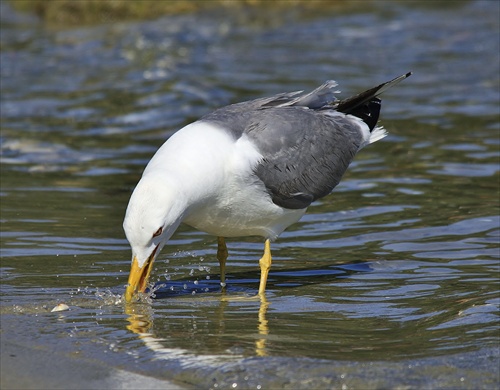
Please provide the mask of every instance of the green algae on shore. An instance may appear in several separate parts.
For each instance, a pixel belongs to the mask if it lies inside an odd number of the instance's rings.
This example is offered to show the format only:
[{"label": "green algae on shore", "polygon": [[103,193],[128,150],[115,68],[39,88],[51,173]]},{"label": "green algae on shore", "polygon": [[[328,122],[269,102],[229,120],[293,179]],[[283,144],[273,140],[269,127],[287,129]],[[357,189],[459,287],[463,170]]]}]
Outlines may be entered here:
[{"label": "green algae on shore", "polygon": [[127,20],[135,20],[152,19],[164,15],[180,14],[204,10],[223,9],[234,9],[239,8],[243,12],[255,9],[277,10],[294,8],[301,12],[309,14],[321,14],[326,9],[342,6],[347,6],[348,2],[344,0],[276,0],[272,1],[264,0],[165,0],[161,1],[141,0],[9,0],[12,7],[18,11],[36,14],[44,23],[54,26],[61,26],[78,24],[82,25]]}]

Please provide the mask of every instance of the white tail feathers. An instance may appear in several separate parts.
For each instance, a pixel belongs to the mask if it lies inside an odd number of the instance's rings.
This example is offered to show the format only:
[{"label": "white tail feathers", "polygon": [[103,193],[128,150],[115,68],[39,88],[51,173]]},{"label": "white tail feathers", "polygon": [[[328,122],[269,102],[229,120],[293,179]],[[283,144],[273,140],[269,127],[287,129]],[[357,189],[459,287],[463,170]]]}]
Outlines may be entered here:
[{"label": "white tail feathers", "polygon": [[370,134],[369,141],[370,144],[375,142],[387,136],[388,134],[388,132],[381,126],[377,126],[379,127],[375,127]]}]

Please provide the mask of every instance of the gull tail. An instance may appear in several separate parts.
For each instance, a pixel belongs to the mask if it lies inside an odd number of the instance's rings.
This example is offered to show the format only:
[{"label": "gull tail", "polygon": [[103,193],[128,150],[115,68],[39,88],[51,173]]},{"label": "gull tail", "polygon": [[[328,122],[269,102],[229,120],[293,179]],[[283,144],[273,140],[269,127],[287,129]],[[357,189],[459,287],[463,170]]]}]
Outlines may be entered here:
[{"label": "gull tail", "polygon": [[[413,72],[409,72],[403,75],[402,75],[359,94],[349,98],[340,101],[335,108],[337,111],[355,116],[363,120],[367,124],[371,131],[373,131],[378,121],[381,105],[381,99],[376,97],[381,94],[396,84],[410,76]],[[384,137],[386,132],[379,137],[370,137],[370,143]]]}]

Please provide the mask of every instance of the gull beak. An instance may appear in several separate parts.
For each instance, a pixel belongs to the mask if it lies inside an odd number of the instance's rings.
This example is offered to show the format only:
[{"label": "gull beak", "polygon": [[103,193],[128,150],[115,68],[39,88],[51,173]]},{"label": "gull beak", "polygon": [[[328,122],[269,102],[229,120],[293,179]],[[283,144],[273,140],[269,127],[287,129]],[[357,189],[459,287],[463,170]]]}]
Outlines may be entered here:
[{"label": "gull beak", "polygon": [[140,267],[136,256],[134,255],[132,262],[130,274],[129,273],[128,285],[125,292],[125,302],[130,303],[134,295],[138,292],[145,292],[154,261],[158,246],[153,250],[153,251],[144,264],[142,268]]}]

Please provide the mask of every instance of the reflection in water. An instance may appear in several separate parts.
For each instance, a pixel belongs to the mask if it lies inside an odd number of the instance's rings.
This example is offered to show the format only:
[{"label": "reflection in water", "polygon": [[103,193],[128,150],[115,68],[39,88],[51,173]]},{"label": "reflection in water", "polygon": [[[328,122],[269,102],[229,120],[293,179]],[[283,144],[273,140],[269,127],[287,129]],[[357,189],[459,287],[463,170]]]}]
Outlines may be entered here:
[{"label": "reflection in water", "polygon": [[164,339],[155,337],[154,333],[150,332],[153,326],[153,317],[152,308],[148,305],[126,303],[125,312],[130,317],[126,318],[128,322],[127,329],[138,335],[139,339],[154,353],[154,359],[175,360],[181,358],[185,362],[189,361],[195,358],[195,355],[184,349],[180,348],[167,348],[162,345]]},{"label": "reflection in water", "polygon": [[269,334],[269,330],[267,316],[267,311],[269,307],[269,303],[265,293],[260,293],[256,295],[248,297],[222,296],[221,302],[236,302],[253,301],[257,300],[260,303],[258,313],[258,323],[257,327],[258,331],[258,335],[257,339],[255,343],[255,354],[258,356],[267,356],[269,355],[268,351],[266,347],[267,337]]},{"label": "reflection in water", "polygon": [[[125,303],[125,312],[128,316],[127,320],[129,324],[126,327],[140,338],[148,348],[155,352],[156,358],[169,359],[183,355],[183,358],[189,358],[190,364],[207,360],[213,362],[220,360],[235,359],[239,357],[238,355],[223,355],[205,356],[193,353],[183,348],[167,348],[160,343],[166,339],[156,337],[152,330],[154,325],[154,314],[153,309],[150,304]],[[260,357],[267,356],[266,342],[269,331],[268,321],[266,317],[269,304],[264,293],[253,297],[222,297],[219,302],[217,313],[217,320],[211,320],[220,327],[217,333],[225,333],[224,325],[226,321],[225,312],[228,307],[230,301],[253,301],[259,299],[260,303],[257,316],[258,320],[257,324],[257,335],[255,343],[255,355]]]},{"label": "reflection in water", "polygon": [[128,323],[127,328],[134,333],[139,335],[140,338],[147,337],[152,335],[149,331],[153,325],[153,311],[151,306],[142,304],[131,304],[127,303],[125,306],[125,313],[129,316],[127,319]]},{"label": "reflection in water", "polygon": [[263,336],[256,341],[256,356],[267,356],[268,354],[266,349],[266,345],[267,337],[269,333],[268,321],[266,317],[267,311],[269,304],[267,301],[266,296],[261,294],[260,297],[261,300],[258,315],[258,328],[259,336]]}]

